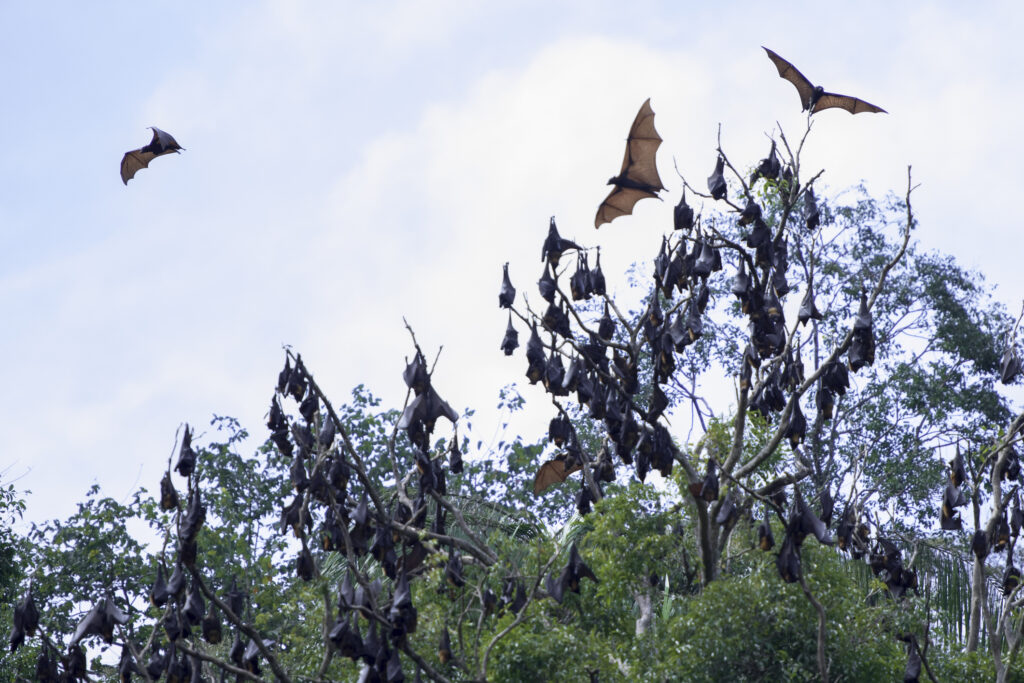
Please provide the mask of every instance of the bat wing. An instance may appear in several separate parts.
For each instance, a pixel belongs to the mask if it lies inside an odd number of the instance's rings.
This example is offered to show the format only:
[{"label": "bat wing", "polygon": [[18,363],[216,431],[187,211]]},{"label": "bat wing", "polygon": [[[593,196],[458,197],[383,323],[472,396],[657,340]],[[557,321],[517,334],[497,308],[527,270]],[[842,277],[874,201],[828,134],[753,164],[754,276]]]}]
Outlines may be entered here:
[{"label": "bat wing", "polygon": [[665,189],[658,173],[656,165],[656,153],[662,141],[654,126],[654,114],[648,98],[641,107],[630,129],[622,167],[620,171],[620,178],[627,178],[635,183],[648,186],[654,190],[661,190]]},{"label": "bat wing", "polygon": [[560,459],[554,459],[543,464],[538,471],[535,477],[534,488],[534,495],[538,496],[545,490],[551,486],[558,483],[564,482],[569,475],[581,469],[580,465],[576,465],[570,468],[565,468],[565,461]]},{"label": "bat wing", "polygon": [[144,151],[140,149],[127,152],[124,155],[121,162],[120,172],[123,183],[127,185],[128,180],[132,179],[138,170],[148,167],[149,162],[158,155],[151,152]]},{"label": "bat wing", "polygon": [[153,132],[153,137],[149,144],[139,149],[127,152],[122,159],[120,172],[123,183],[127,185],[128,180],[132,179],[137,171],[143,168],[147,168],[150,161],[159,156],[172,153],[178,153],[183,149],[171,135],[155,127],[149,127]]},{"label": "bat wing", "polygon": [[811,113],[814,113],[829,108],[841,108],[853,114],[868,112],[869,113],[888,113],[886,110],[855,97],[826,92],[824,92],[815,104]]},{"label": "bat wing", "polygon": [[[773,63],[776,67],[780,77],[792,83],[796,88],[799,94],[804,111],[809,108],[814,90],[814,85],[792,64],[768,48],[762,46]],[[819,106],[814,110],[816,111],[821,107]]]},{"label": "bat wing", "polygon": [[654,114],[648,98],[641,107],[631,127],[628,137],[623,162],[619,174],[609,182],[615,186],[598,210],[595,219],[595,229],[621,215],[631,214],[635,203],[641,199],[649,197],[657,197],[657,192],[665,189],[659,176],[656,164],[656,153],[662,141],[654,126]]},{"label": "bat wing", "polygon": [[631,214],[636,202],[644,198],[657,197],[657,194],[641,189],[615,186],[599,208],[595,220],[595,228],[599,228],[602,224],[610,222],[619,216]]}]

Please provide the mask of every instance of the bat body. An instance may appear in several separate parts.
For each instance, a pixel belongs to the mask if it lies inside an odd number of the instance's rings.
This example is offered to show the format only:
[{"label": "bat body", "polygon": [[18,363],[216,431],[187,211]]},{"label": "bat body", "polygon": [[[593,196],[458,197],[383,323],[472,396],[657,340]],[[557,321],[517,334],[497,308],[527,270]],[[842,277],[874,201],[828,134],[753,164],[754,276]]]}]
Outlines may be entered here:
[{"label": "bat body", "polygon": [[608,181],[614,188],[599,207],[595,219],[595,228],[599,228],[602,224],[610,222],[619,216],[631,214],[635,203],[641,199],[649,197],[657,197],[657,192],[665,189],[659,176],[656,165],[656,152],[662,141],[654,126],[654,115],[648,98],[641,107],[631,127],[628,138],[623,163],[619,174]]},{"label": "bat body", "polygon": [[172,153],[178,153],[183,149],[171,135],[155,127],[149,127],[153,132],[153,137],[150,143],[138,149],[126,152],[121,160],[120,172],[123,183],[127,185],[128,180],[132,179],[137,171],[143,168],[147,168],[150,162],[157,157]]},{"label": "bat body", "polygon": [[875,113],[887,113],[884,109],[855,97],[828,92],[821,86],[815,86],[793,65],[768,48],[762,46],[777,69],[779,76],[793,84],[796,88],[800,96],[803,111],[808,111],[812,114],[828,108],[841,108],[853,114],[866,112]]}]

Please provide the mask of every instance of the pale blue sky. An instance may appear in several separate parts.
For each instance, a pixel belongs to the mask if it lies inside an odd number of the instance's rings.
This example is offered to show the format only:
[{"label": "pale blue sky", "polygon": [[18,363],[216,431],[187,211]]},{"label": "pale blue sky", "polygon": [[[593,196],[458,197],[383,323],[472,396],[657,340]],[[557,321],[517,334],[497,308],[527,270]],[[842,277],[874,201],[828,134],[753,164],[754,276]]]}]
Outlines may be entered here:
[{"label": "pale blue sky", "polygon": [[[654,254],[680,187],[671,162],[698,181],[711,171],[718,122],[729,155],[744,164],[760,159],[776,121],[794,138],[804,126],[794,88],[778,78],[760,46],[768,45],[828,89],[860,96],[892,113],[852,117],[836,110],[818,115],[805,160],[836,190],[865,178],[874,193],[905,192],[906,164],[914,164],[921,245],[949,251],[999,285],[998,296],[1015,309],[1024,283],[1015,213],[1024,108],[1019,40],[1024,13],[1015,2],[991,3],[984,13],[968,3],[634,3],[644,16],[629,16],[621,2],[533,3],[395,2],[382,3],[124,2],[103,5],[68,2],[0,4],[0,94],[0,343],[8,389],[0,400],[1,466],[31,492],[28,517],[65,516],[94,481],[118,498],[140,483],[155,488],[182,420],[204,429],[213,413],[237,416],[258,437],[285,343],[303,353],[320,381],[340,401],[361,381],[389,400],[400,400],[405,315],[427,348],[445,345],[437,386],[454,407],[477,407],[480,438],[491,437],[497,388],[522,377],[523,363],[497,351],[506,320],[495,304],[502,262],[509,260],[515,285],[532,292],[548,216],[555,214],[564,235],[601,247],[607,273]],[[659,161],[668,201],[641,203],[636,214],[594,232],[593,215],[621,161],[623,138],[640,104],[650,96],[663,139]],[[117,174],[121,154],[148,142],[150,125],[169,131],[187,151],[157,160],[125,187]]]}]

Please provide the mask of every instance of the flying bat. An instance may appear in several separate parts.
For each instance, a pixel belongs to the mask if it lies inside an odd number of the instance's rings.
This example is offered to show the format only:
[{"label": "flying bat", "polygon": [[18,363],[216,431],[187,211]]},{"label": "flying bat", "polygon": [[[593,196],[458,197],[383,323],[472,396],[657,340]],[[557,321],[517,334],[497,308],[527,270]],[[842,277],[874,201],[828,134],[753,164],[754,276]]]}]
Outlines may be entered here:
[{"label": "flying bat", "polygon": [[153,132],[153,137],[150,143],[138,149],[126,152],[121,160],[120,172],[123,183],[127,185],[128,180],[132,179],[137,171],[143,168],[147,168],[150,162],[157,157],[171,153],[178,153],[183,149],[171,135],[155,127],[149,127]]},{"label": "flying bat", "polygon": [[657,196],[657,192],[665,189],[659,176],[656,164],[656,152],[662,141],[654,126],[654,115],[648,98],[641,107],[632,125],[628,136],[624,159],[619,175],[612,177],[607,184],[615,186],[599,207],[595,219],[595,228],[599,228],[602,224],[610,222],[619,216],[631,214],[634,206],[640,199]]},{"label": "flying bat", "polygon": [[828,108],[841,108],[853,114],[866,112],[875,113],[887,113],[886,110],[855,97],[827,92],[820,86],[815,86],[793,65],[768,48],[762,46],[777,69],[779,76],[793,84],[796,88],[800,96],[803,111],[808,111],[812,114]]}]

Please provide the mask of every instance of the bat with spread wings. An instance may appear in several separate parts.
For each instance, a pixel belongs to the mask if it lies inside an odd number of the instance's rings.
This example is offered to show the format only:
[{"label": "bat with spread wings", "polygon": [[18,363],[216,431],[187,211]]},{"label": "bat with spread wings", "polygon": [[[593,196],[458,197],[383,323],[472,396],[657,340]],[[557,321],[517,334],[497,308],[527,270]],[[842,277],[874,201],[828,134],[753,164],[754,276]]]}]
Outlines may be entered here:
[{"label": "bat with spread wings", "polygon": [[614,188],[599,207],[595,219],[595,228],[599,228],[602,224],[610,222],[619,216],[631,214],[634,206],[641,199],[651,197],[657,198],[657,192],[665,189],[659,176],[656,164],[656,152],[662,141],[654,126],[654,115],[648,98],[641,107],[631,127],[628,137],[623,163],[619,174],[608,181]]},{"label": "bat with spread wings", "polygon": [[568,476],[581,469],[581,465],[577,462],[568,467],[565,455],[562,454],[543,464],[536,473],[533,492],[535,496],[539,496],[542,492],[552,485],[563,482],[568,478]]},{"label": "bat with spread wings", "polygon": [[183,149],[171,135],[155,127],[149,127],[153,132],[153,137],[150,143],[138,149],[126,152],[121,160],[120,172],[123,183],[127,185],[128,180],[132,179],[137,171],[143,168],[147,168],[149,164],[154,158],[171,153],[178,153]]},{"label": "bat with spread wings", "polygon": [[873,113],[888,113],[884,109],[855,97],[827,92],[820,86],[815,86],[792,64],[771,50],[762,46],[777,69],[779,76],[793,84],[796,88],[801,99],[802,111],[810,110],[811,114],[830,108],[841,108],[853,114],[868,112]]}]

